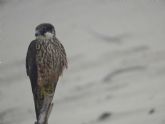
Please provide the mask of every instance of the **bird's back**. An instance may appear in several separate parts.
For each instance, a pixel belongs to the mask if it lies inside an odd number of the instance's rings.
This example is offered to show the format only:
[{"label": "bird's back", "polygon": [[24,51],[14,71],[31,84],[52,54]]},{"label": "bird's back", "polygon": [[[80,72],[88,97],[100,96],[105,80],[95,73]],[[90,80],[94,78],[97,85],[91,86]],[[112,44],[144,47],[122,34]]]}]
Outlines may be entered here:
[{"label": "bird's back", "polygon": [[65,67],[67,67],[67,62],[65,50],[63,46],[58,40],[59,39],[54,38],[52,39],[42,39],[38,41],[37,40],[36,47],[36,63],[40,66],[45,66],[43,67],[47,70],[45,71],[52,71],[58,74],[59,75],[61,75],[62,72]]}]

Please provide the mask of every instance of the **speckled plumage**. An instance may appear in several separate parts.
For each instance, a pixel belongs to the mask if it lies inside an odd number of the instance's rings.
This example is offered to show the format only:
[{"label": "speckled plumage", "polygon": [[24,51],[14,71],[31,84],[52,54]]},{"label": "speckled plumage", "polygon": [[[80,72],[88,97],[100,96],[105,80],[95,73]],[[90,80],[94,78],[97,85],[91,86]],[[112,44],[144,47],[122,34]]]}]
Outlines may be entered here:
[{"label": "speckled plumage", "polygon": [[[29,76],[31,83],[35,106],[37,122],[40,123],[37,121],[41,121],[41,117],[43,112],[48,111],[50,105],[52,101],[55,90],[59,77],[62,73],[65,67],[66,69],[67,67],[67,60],[65,50],[63,46],[58,39],[54,36],[53,38],[48,38],[50,39],[44,38],[36,38],[35,40],[30,43],[27,54],[26,61],[26,65],[27,75]],[[46,123],[48,122],[43,122]]]}]

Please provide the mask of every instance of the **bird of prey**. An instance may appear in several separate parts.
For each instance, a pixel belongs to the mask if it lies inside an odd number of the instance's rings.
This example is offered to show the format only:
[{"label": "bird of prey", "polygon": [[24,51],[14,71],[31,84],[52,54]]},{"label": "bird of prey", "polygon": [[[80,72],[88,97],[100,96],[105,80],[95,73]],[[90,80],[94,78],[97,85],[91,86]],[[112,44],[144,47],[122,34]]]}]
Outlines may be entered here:
[{"label": "bird of prey", "polygon": [[35,32],[36,39],[31,42],[28,48],[26,59],[26,72],[30,79],[34,100],[36,115],[36,120],[37,118],[36,124],[47,124],[48,122],[48,117],[52,108],[52,101],[55,91],[56,86],[59,78],[59,76],[61,76],[64,69],[67,68],[67,59],[65,50],[63,46],[60,41],[56,38],[56,34],[55,29],[53,25],[49,23],[42,23],[36,27]]}]

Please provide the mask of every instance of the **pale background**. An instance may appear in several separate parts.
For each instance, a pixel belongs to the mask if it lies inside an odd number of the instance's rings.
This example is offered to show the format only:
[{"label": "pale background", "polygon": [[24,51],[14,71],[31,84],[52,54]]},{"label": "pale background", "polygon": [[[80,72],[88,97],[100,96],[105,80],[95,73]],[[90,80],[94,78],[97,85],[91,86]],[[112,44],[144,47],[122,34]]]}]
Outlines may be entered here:
[{"label": "pale background", "polygon": [[57,36],[66,48],[69,64],[69,69],[65,71],[58,84],[54,100],[54,107],[49,120],[49,124],[165,124],[165,0],[0,0],[0,90],[0,124],[34,124],[35,116],[32,93],[30,83],[25,71],[25,57],[29,43],[34,39],[34,28],[39,24],[45,22],[50,22],[55,26]]}]

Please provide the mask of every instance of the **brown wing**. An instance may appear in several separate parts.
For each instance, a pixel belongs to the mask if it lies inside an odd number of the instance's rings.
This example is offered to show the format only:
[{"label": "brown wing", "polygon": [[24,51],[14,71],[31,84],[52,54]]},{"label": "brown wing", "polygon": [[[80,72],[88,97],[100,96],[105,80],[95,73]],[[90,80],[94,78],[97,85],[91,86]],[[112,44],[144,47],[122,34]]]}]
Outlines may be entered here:
[{"label": "brown wing", "polygon": [[65,50],[63,46],[57,38],[55,38],[53,44],[54,42],[53,46],[55,50],[56,48],[56,51],[54,51],[54,55],[53,53],[55,59],[54,64],[57,66],[54,66],[54,69],[57,70],[58,74],[61,75],[62,74],[64,69],[68,67],[67,58],[67,56]]},{"label": "brown wing", "polygon": [[28,76],[29,76],[31,84],[33,96],[34,97],[34,101],[36,113],[36,115],[38,114],[37,109],[37,104],[36,100],[38,99],[37,96],[37,88],[38,90],[37,81],[38,77],[37,73],[37,69],[36,56],[37,51],[36,50],[36,45],[37,41],[35,40],[31,42],[28,48],[26,59],[26,71]]}]

